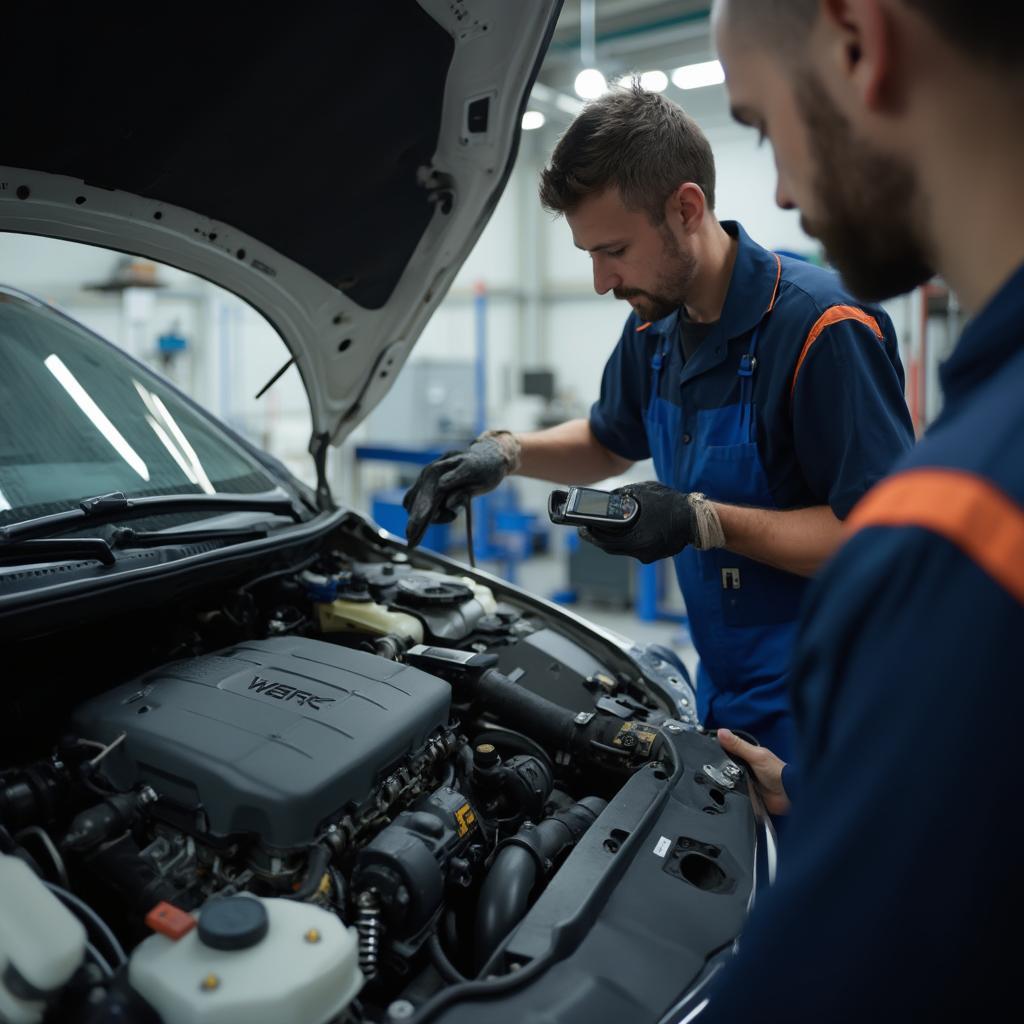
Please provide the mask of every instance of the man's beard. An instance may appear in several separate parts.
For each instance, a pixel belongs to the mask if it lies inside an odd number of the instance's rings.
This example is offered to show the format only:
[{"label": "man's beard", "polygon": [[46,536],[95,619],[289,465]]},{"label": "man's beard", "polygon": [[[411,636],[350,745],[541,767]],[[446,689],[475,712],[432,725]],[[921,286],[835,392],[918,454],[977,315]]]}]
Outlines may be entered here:
[{"label": "man's beard", "polygon": [[913,169],[894,157],[882,154],[852,136],[850,125],[815,78],[805,73],[797,83],[797,99],[806,123],[815,169],[814,187],[817,206],[822,211],[820,221],[801,216],[803,230],[821,241],[831,263],[837,268],[850,290],[864,300],[875,301],[901,294],[927,281],[934,275],[925,252],[921,199]]},{"label": "man's beard", "polygon": [[662,319],[684,305],[689,290],[696,273],[696,258],[690,253],[684,252],[667,226],[662,226],[660,231],[664,244],[663,254],[654,291],[628,288],[613,290],[617,299],[630,300],[642,320],[654,322]]}]

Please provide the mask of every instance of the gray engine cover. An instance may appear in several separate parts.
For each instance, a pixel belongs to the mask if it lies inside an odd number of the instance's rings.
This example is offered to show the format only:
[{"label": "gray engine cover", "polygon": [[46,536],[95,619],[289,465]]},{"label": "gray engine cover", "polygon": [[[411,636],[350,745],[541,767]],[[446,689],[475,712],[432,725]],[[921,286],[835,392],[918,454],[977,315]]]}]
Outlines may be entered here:
[{"label": "gray engine cover", "polygon": [[304,845],[314,840],[317,826],[348,803],[366,800],[384,768],[422,746],[430,733],[448,722],[452,691],[446,683],[422,671],[380,657],[305,638],[286,637],[246,643],[218,653],[168,664],[80,706],[72,720],[78,736],[110,743],[123,731],[127,737],[103,762],[104,772],[119,789],[146,783],[180,807],[204,811],[212,836],[257,832],[265,844],[282,849]]}]

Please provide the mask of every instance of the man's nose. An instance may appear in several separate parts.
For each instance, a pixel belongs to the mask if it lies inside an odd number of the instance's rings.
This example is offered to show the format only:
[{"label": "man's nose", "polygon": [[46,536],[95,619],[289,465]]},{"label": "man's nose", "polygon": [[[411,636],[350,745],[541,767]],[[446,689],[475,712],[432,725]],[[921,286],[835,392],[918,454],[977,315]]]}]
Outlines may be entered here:
[{"label": "man's nose", "polygon": [[796,204],[791,197],[783,183],[781,176],[778,176],[775,197],[776,204],[782,209],[787,210],[796,209]]},{"label": "man's nose", "polygon": [[593,261],[593,278],[595,291],[601,295],[621,286],[621,277],[615,272],[610,270],[601,258],[595,257]]}]

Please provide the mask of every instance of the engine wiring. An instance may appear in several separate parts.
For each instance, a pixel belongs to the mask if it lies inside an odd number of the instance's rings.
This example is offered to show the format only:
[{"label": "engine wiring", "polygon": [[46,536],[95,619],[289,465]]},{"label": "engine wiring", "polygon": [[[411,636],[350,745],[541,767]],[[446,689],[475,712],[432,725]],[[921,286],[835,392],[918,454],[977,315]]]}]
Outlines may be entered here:
[{"label": "engine wiring", "polygon": [[39,826],[31,825],[23,828],[13,836],[14,841],[23,845],[23,837],[30,835],[36,839],[45,850],[55,868],[60,884],[70,889],[70,881],[63,858],[47,832]]},{"label": "engine wiring", "polygon": [[127,957],[123,948],[111,929],[101,917],[85,902],[61,886],[43,879],[43,884],[56,896],[86,925],[87,929],[101,936],[112,955],[118,967],[127,963]]},{"label": "engine wiring", "polygon": [[113,977],[114,971],[110,964],[93,943],[87,941],[85,945],[87,953],[104,975],[108,979]]}]

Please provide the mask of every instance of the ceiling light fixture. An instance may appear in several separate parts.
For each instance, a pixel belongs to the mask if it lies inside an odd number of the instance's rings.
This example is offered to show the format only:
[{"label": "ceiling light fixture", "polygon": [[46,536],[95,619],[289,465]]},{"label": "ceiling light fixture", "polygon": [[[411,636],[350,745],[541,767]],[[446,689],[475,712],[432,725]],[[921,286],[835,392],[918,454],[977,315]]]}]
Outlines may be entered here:
[{"label": "ceiling light fixture", "polygon": [[643,72],[639,77],[641,88],[648,92],[661,93],[668,87],[668,77],[662,70],[653,70],[651,71]]},{"label": "ceiling light fixture", "polygon": [[600,71],[594,68],[586,68],[578,73],[575,79],[574,88],[578,96],[585,100],[597,99],[607,91],[607,83],[605,77]]},{"label": "ceiling light fixture", "polygon": [[679,88],[685,90],[700,88],[720,84],[725,80],[724,71],[721,64],[718,60],[704,62],[688,65],[675,69],[672,74],[672,82]]},{"label": "ceiling light fixture", "polygon": [[546,120],[545,116],[542,112],[535,110],[528,110],[523,114],[521,126],[523,130],[533,130],[538,129],[544,125]]}]

